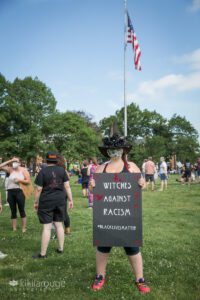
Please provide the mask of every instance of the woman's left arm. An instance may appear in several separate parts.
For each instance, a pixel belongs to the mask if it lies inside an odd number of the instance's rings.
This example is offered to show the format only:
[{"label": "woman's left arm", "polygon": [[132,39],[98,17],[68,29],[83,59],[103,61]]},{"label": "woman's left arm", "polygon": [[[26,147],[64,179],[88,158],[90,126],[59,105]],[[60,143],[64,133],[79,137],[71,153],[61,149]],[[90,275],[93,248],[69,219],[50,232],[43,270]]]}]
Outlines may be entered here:
[{"label": "woman's left arm", "polygon": [[23,171],[24,179],[17,179],[16,177],[15,181],[16,183],[29,184],[30,184],[30,175],[28,171],[24,168],[23,167],[22,173]]}]

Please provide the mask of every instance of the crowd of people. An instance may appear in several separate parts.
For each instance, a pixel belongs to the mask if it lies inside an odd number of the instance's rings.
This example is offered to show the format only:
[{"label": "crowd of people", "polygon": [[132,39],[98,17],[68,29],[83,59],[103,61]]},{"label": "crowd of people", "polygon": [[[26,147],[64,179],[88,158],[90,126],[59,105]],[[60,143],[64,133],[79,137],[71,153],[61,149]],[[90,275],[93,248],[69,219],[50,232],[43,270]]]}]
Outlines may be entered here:
[{"label": "crowd of people", "polygon": [[[88,199],[88,208],[93,208],[93,189],[95,186],[95,182],[93,178],[93,173],[140,173],[139,167],[134,163],[127,160],[127,155],[131,148],[126,139],[115,134],[111,137],[103,139],[103,145],[98,147],[100,151],[108,161],[102,164],[98,164],[97,159],[84,160],[81,166],[68,171],[66,161],[63,156],[55,152],[48,152],[46,156],[46,161],[38,165],[35,171],[35,187],[34,208],[38,216],[39,221],[42,225],[41,248],[39,253],[33,256],[34,259],[42,259],[47,258],[47,251],[51,235],[52,226],[56,231],[56,235],[58,242],[57,254],[62,254],[64,250],[64,235],[70,233],[70,219],[67,211],[67,207],[72,209],[74,205],[70,184],[70,177],[74,172],[78,177],[77,182],[82,185],[82,189],[83,197]],[[10,207],[13,232],[17,230],[17,209],[21,218],[21,228],[23,235],[26,231],[26,222],[25,199],[27,192],[31,187],[31,181],[30,174],[17,157],[13,158],[0,164],[0,169],[6,173],[6,181],[7,201]],[[161,157],[158,165],[154,163],[152,157],[148,157],[148,159],[144,159],[141,169],[141,177],[137,184],[143,189],[147,189],[155,190],[155,181],[158,176],[160,179],[160,187],[159,191],[163,191],[167,189],[167,182],[169,174],[168,166],[164,157]],[[139,247],[123,247],[128,257],[132,270],[135,276],[135,282],[136,286],[141,293],[150,293],[150,288],[146,283],[143,275],[142,256]],[[91,288],[94,290],[99,290],[105,285],[106,268],[109,254],[112,247],[97,247],[96,256],[96,276]],[[200,183],[200,158],[198,160],[195,168],[187,159],[182,166],[181,180],[187,182],[191,182],[192,178],[192,173],[195,172]],[[3,209],[1,195],[0,193],[0,214]],[[6,254],[0,252],[0,258],[6,257]]]},{"label": "crowd of people", "polygon": [[190,184],[191,182],[195,182],[200,183],[200,158],[198,158],[197,162],[193,164],[188,160],[190,159],[186,159],[184,163],[178,162],[176,166],[176,169],[170,170],[169,164],[166,162],[164,157],[160,157],[160,162],[158,163],[153,162],[152,157],[148,157],[148,159],[144,159],[141,169],[142,169],[142,175],[145,180],[144,190],[145,189],[149,189],[150,184],[151,186],[151,190],[154,191],[155,189],[155,184],[158,178],[160,179],[160,186],[159,191],[162,191],[167,190],[167,185],[168,179],[171,173],[178,174],[180,175],[179,178],[176,178],[176,181],[181,182],[182,184],[186,183]]}]

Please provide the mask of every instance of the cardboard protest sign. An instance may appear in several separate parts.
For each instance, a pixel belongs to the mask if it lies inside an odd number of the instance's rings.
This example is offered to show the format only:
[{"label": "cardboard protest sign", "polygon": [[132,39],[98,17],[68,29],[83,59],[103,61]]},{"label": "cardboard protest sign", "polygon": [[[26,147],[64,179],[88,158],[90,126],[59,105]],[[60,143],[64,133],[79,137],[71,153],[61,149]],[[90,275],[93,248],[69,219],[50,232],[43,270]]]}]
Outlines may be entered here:
[{"label": "cardboard protest sign", "polygon": [[126,173],[113,174],[109,173],[96,173],[94,176],[95,183],[93,203],[93,246],[121,246],[125,247],[140,246],[142,245],[142,212],[141,193],[141,189],[138,184],[138,181],[141,175],[140,174]]}]

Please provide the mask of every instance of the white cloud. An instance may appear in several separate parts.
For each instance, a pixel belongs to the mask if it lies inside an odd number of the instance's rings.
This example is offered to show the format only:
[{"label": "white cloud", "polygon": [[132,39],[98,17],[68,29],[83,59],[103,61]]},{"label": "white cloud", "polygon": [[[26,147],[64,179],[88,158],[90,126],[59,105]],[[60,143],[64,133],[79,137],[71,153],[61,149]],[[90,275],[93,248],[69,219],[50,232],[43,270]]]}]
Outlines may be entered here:
[{"label": "white cloud", "polygon": [[192,71],[187,74],[168,74],[156,80],[151,80],[142,82],[139,86],[137,92],[138,95],[146,95],[154,97],[159,94],[159,96],[168,91],[177,92],[191,91],[196,89],[200,89],[200,47],[192,52],[183,55],[178,57],[173,58],[173,62],[176,64],[181,64],[185,66],[189,66]]},{"label": "white cloud", "polygon": [[172,62],[179,64],[186,64],[193,70],[200,70],[200,48],[190,53],[185,54],[181,56],[173,58]]},{"label": "white cloud", "polygon": [[179,82],[177,86],[177,90],[182,91],[191,91],[195,89],[200,89],[200,72],[194,72],[196,73],[192,73],[186,76],[182,76],[182,78],[180,82]]},{"label": "white cloud", "polygon": [[191,5],[189,7],[189,11],[194,12],[194,13],[200,10],[200,0],[193,0]]},{"label": "white cloud", "polygon": [[138,92],[141,94],[145,95],[154,96],[157,92],[173,86],[176,86],[181,80],[182,79],[182,75],[169,74],[161,78],[156,80],[152,80],[143,82],[139,85]]},{"label": "white cloud", "polygon": [[172,89],[176,91],[176,92],[189,91],[196,89],[200,89],[200,72],[195,72],[188,75],[176,74],[171,74],[164,76],[159,79],[142,82],[139,86],[137,93],[141,94],[142,95],[154,96],[161,93],[167,91],[165,90]]}]

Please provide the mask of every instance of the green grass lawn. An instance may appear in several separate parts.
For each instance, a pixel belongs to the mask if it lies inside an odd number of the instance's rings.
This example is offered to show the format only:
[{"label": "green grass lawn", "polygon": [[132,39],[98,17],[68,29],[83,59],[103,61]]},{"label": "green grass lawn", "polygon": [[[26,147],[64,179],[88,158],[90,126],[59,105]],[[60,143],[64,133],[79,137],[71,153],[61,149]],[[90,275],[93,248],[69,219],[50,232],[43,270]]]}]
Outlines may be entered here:
[{"label": "green grass lawn", "polygon": [[[0,261],[0,299],[62,299],[77,300],[98,299],[113,300],[124,299],[128,300],[133,299],[170,299],[190,300],[200,299],[200,234],[199,230],[200,216],[200,184],[194,184],[190,187],[186,185],[181,185],[175,181],[176,176],[170,176],[168,191],[158,192],[159,182],[157,186],[157,191],[143,191],[143,236],[144,244],[142,251],[144,266],[144,274],[152,289],[151,294],[141,296],[134,286],[134,279],[130,267],[123,249],[119,248],[113,248],[110,257],[107,269],[107,281],[103,290],[95,293],[90,289],[95,273],[95,249],[92,245],[92,211],[87,208],[87,200],[82,198],[80,185],[75,184],[75,177],[71,180],[74,202],[74,209],[70,212],[72,235],[65,237],[65,251],[63,255],[59,255],[54,252],[57,246],[56,240],[50,240],[47,260],[33,260],[32,255],[38,253],[40,249],[41,226],[36,215],[33,210],[33,199],[26,202],[27,223],[27,231],[23,236],[20,225],[16,233],[11,231],[9,207],[5,207],[0,217],[0,251],[9,254],[6,258]],[[9,282],[14,280],[18,282],[17,286],[10,286]]]}]

